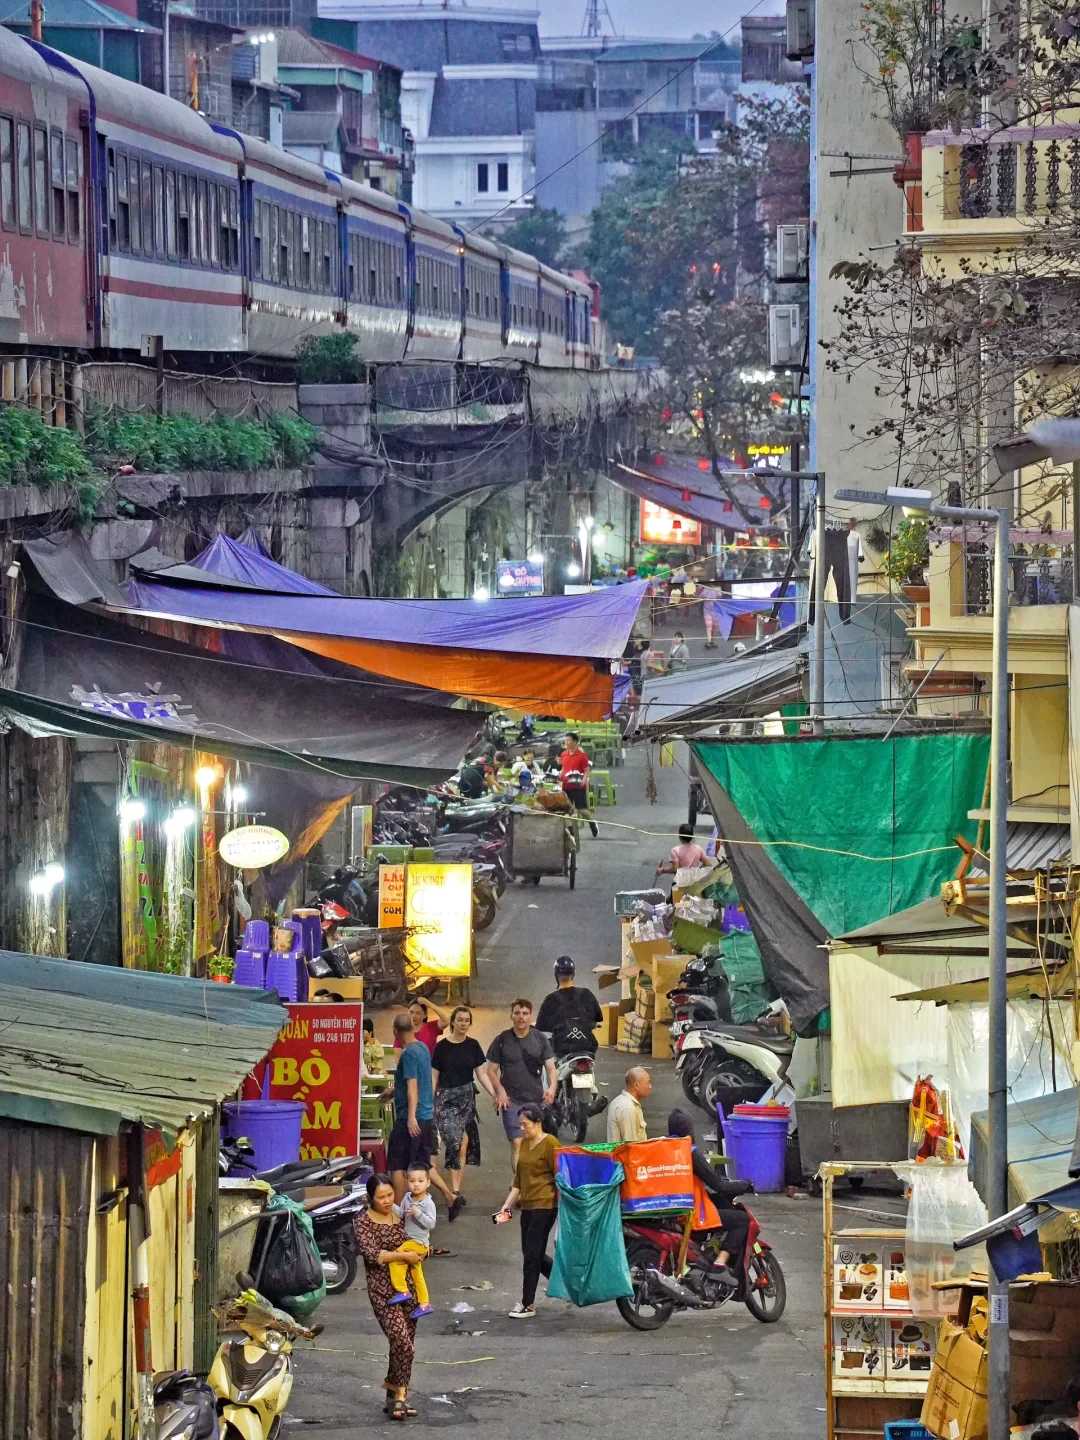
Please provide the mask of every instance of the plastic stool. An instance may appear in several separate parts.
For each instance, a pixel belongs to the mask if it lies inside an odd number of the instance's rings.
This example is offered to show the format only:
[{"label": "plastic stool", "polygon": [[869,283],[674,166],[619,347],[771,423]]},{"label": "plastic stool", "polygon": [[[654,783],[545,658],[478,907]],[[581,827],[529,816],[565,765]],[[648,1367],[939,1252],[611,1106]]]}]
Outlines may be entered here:
[{"label": "plastic stool", "polygon": [[599,804],[610,806],[616,806],[616,789],[611,779],[610,771],[606,769],[590,769],[589,774],[589,786],[590,808],[594,808]]}]

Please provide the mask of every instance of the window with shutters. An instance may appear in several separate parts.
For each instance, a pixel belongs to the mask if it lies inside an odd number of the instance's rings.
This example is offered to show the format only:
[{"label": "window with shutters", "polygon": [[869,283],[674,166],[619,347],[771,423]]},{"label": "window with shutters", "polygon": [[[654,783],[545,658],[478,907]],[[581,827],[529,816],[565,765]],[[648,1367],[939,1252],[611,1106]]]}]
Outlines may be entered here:
[{"label": "window with shutters", "polygon": [[189,184],[189,177],[185,174],[181,173],[176,175],[177,203],[177,255],[182,262],[191,259],[193,225],[191,188]]},{"label": "window with shutters", "polygon": [[31,130],[28,123],[18,123],[17,128],[16,141],[18,217],[19,228],[24,233],[30,233],[33,228]]},{"label": "window with shutters", "polygon": [[136,159],[128,157],[129,237],[129,246],[131,253],[136,255],[141,253],[141,179],[140,164]]},{"label": "window with shutters", "polygon": [[48,196],[48,136],[45,128],[35,126],[33,136],[34,206],[37,234],[48,235],[50,230],[50,222]]},{"label": "window with shutters", "polygon": [[130,247],[130,206],[128,182],[128,157],[121,153],[116,156],[116,188],[117,202],[116,241],[118,250],[123,253],[127,253]]},{"label": "window with shutters", "polygon": [[6,229],[14,229],[16,224],[16,204],[14,146],[14,122],[10,117],[0,116],[0,223]]},{"label": "window with shutters", "polygon": [[164,174],[165,208],[165,249],[168,260],[176,258],[178,250],[177,195],[178,183],[176,173],[170,169]]},{"label": "window with shutters", "polygon": [[50,136],[50,171],[52,211],[52,231],[55,238],[62,240],[66,239],[67,229],[66,209],[67,193],[65,178],[64,136],[62,132],[54,130]]},{"label": "window with shutters", "polygon": [[152,209],[154,224],[154,248],[156,256],[164,258],[166,253],[165,242],[165,211],[163,170],[161,166],[152,166]]},{"label": "window with shutters", "polygon": [[154,223],[153,178],[153,165],[148,161],[144,160],[141,167],[141,206],[142,246],[144,255],[151,256],[155,255]]}]

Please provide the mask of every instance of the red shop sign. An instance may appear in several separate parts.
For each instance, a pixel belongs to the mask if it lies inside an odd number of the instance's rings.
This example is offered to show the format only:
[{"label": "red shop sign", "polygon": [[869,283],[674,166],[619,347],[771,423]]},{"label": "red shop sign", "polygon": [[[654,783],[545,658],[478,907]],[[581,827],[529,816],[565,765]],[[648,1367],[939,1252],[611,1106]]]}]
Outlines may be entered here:
[{"label": "red shop sign", "polygon": [[289,1018],[267,1058],[245,1085],[245,1099],[262,1098],[262,1084],[267,1064],[271,1073],[266,1099],[304,1101],[307,1113],[302,1127],[300,1160],[306,1160],[356,1155],[360,1137],[360,1104],[363,1032],[362,1028],[363,1004],[288,1004]]}]

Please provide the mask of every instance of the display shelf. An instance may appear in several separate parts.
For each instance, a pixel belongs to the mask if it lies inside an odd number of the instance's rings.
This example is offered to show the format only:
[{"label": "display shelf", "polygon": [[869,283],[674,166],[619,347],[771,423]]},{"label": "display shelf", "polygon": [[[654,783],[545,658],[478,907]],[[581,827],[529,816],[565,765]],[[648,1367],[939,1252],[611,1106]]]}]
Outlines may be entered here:
[{"label": "display shelf", "polygon": [[869,1305],[855,1306],[832,1304],[831,1309],[832,1316],[838,1318],[851,1315],[858,1316],[875,1316],[887,1319],[914,1319],[914,1312],[909,1308],[904,1309]]},{"label": "display shelf", "polygon": [[887,1377],[880,1379],[869,1378],[859,1379],[847,1379],[837,1376],[832,1378],[832,1394],[839,1396],[921,1396],[925,1393],[929,1372],[926,1377],[918,1380]]},{"label": "display shelf", "polygon": [[904,1239],[906,1235],[906,1230],[886,1227],[866,1228],[850,1228],[846,1227],[832,1231],[832,1235],[835,1240],[856,1239]]}]

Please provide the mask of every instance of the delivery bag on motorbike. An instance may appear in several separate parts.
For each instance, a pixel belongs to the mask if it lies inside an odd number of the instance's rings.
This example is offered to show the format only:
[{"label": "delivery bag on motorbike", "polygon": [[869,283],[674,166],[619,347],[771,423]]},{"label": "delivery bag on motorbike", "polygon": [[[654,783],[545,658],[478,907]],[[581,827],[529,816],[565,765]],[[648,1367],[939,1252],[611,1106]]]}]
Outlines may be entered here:
[{"label": "delivery bag on motorbike", "polygon": [[639,1142],[627,1142],[616,1147],[613,1153],[623,1166],[625,1176],[621,1189],[621,1203],[624,1214],[657,1213],[692,1210],[694,1203],[692,1148],[690,1139],[669,1137]]},{"label": "delivery bag on motorbike", "polygon": [[[274,1193],[268,1200],[265,1213],[268,1218],[262,1223],[268,1230],[265,1259],[259,1282],[262,1293],[294,1315],[308,1315],[325,1297],[325,1278],[311,1220],[302,1207],[287,1196]],[[284,1218],[276,1220],[271,1227],[269,1217],[285,1212]]]},{"label": "delivery bag on motorbike", "polygon": [[633,1294],[622,1231],[619,1191],[623,1180],[623,1167],[609,1156],[562,1151],[558,1156],[556,1182],[559,1193],[559,1227],[548,1294],[582,1307],[607,1302]]}]

